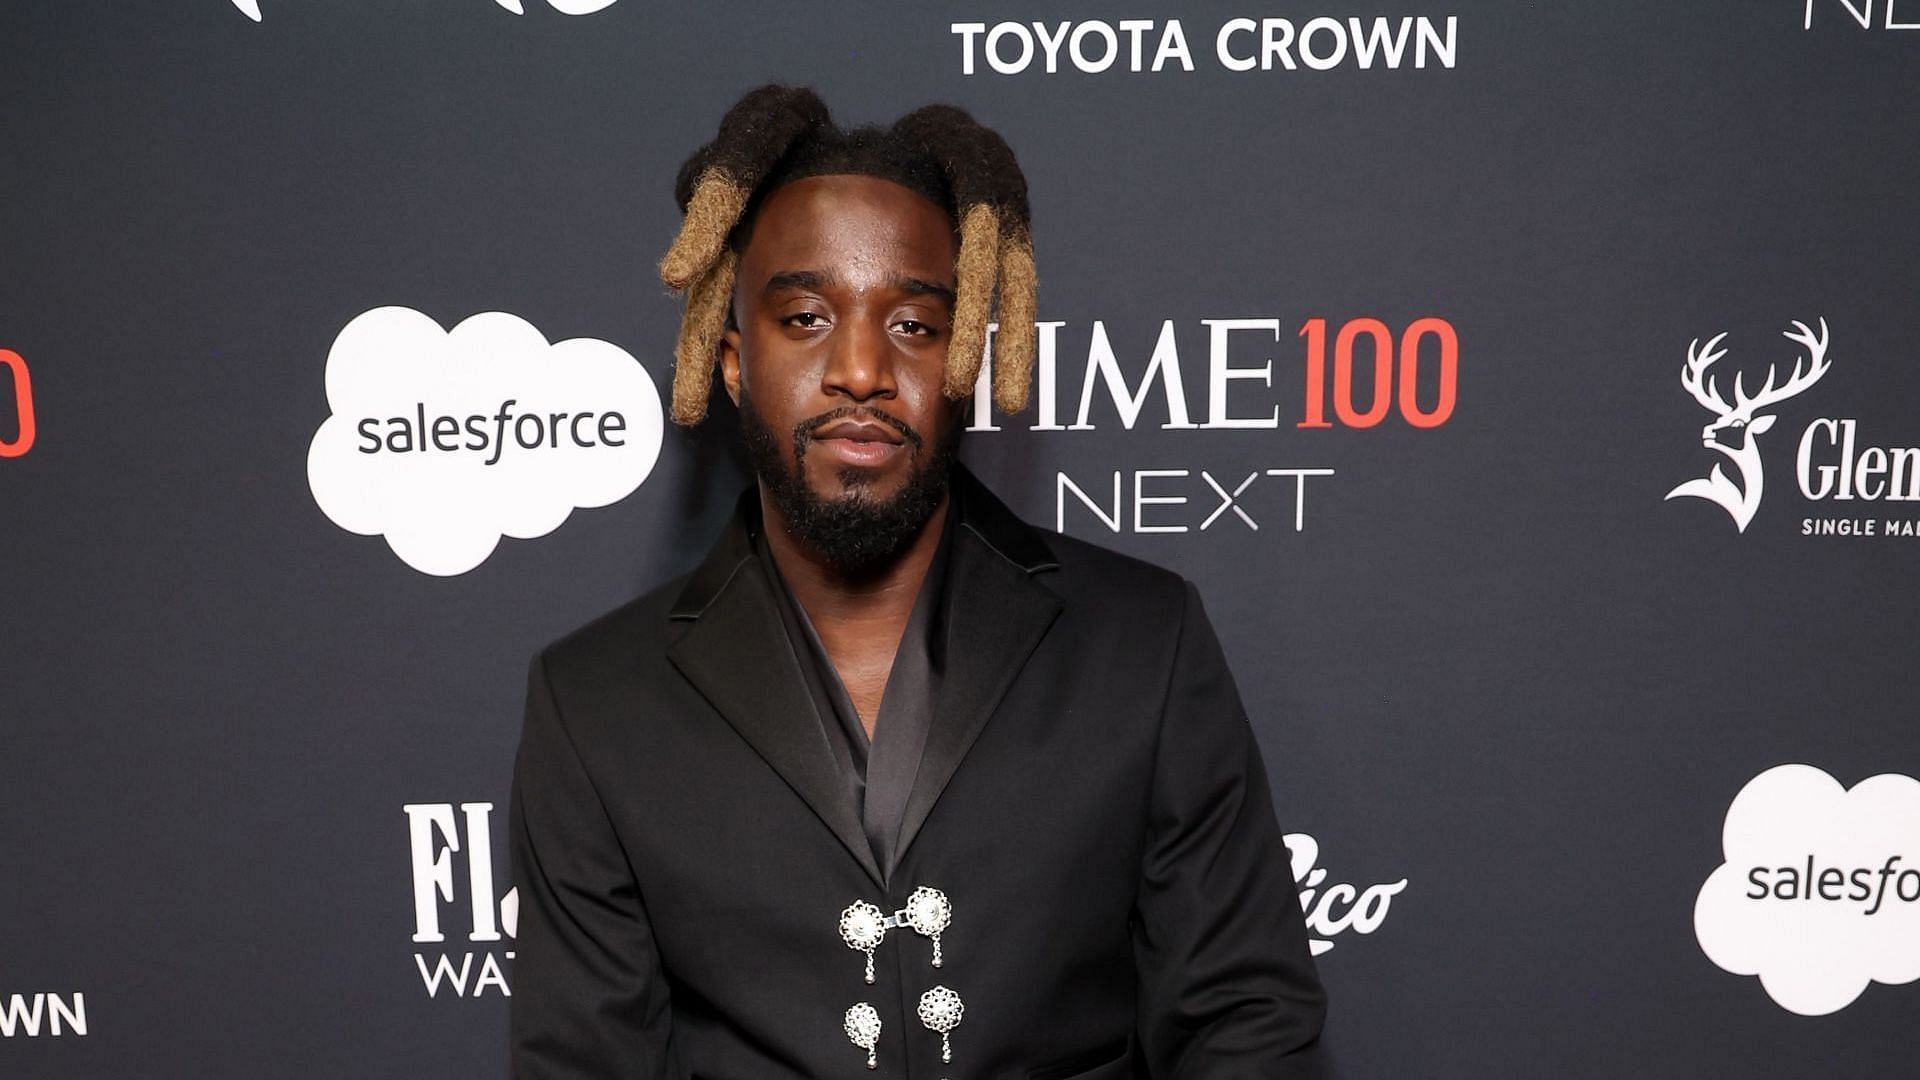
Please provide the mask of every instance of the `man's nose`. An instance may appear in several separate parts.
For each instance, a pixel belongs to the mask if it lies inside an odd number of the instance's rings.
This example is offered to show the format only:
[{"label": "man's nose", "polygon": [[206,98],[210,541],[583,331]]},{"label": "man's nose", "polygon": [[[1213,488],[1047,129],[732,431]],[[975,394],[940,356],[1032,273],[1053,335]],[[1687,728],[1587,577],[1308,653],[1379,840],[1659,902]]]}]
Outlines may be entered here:
[{"label": "man's nose", "polygon": [[859,401],[875,398],[893,398],[896,392],[893,349],[884,326],[877,325],[877,320],[853,319],[843,325],[835,335],[823,375],[823,390],[829,394],[845,395]]}]

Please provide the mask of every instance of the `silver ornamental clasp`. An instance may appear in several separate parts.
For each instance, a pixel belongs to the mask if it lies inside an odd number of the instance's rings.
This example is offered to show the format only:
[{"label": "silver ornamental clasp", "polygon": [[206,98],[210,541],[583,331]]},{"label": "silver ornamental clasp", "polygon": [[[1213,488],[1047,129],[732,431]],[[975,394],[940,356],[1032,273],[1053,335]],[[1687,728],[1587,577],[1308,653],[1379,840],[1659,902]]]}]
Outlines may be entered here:
[{"label": "silver ornamental clasp", "polygon": [[943,967],[942,933],[951,925],[953,907],[946,894],[937,888],[921,885],[911,893],[904,908],[888,915],[877,906],[864,900],[856,900],[842,911],[838,926],[840,937],[848,947],[865,954],[865,983],[875,983],[875,951],[884,940],[887,930],[905,926],[930,939],[933,947],[932,967]]}]

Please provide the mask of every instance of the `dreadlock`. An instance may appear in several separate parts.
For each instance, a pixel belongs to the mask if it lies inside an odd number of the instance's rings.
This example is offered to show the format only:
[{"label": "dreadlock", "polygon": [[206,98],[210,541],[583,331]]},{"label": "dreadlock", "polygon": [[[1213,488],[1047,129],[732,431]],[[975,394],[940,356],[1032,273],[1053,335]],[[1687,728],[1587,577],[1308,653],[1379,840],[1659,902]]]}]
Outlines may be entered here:
[{"label": "dreadlock", "polygon": [[716,137],[685,161],[676,178],[675,197],[684,214],[682,228],[658,267],[664,283],[688,294],[676,350],[671,414],[677,424],[692,426],[705,417],[719,341],[730,321],[730,301],[739,254],[765,196],[787,183],[816,175],[863,174],[899,183],[943,207],[959,235],[955,310],[941,392],[950,400],[967,396],[978,381],[996,287],[999,295],[999,331],[992,380],[993,405],[1008,414],[1024,408],[1031,388],[1036,283],[1026,182],[1012,151],[1001,137],[955,106],[934,104],[912,111],[889,127],[838,128],[818,95],[808,88],[766,85],[749,92],[725,114]]}]

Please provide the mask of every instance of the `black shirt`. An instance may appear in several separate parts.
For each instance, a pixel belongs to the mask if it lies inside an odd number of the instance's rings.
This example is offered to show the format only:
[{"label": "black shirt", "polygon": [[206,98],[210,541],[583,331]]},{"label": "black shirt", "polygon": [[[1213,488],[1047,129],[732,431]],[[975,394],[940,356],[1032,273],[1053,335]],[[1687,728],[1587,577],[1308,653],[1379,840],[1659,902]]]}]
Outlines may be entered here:
[{"label": "black shirt", "polygon": [[895,654],[882,695],[871,740],[811,620],[783,578],[756,521],[751,538],[767,578],[774,582],[787,638],[807,684],[818,724],[839,763],[843,795],[857,810],[883,878],[891,878],[902,819],[932,723],[931,703],[944,668],[948,595],[946,568],[958,511],[950,499],[939,540]]}]

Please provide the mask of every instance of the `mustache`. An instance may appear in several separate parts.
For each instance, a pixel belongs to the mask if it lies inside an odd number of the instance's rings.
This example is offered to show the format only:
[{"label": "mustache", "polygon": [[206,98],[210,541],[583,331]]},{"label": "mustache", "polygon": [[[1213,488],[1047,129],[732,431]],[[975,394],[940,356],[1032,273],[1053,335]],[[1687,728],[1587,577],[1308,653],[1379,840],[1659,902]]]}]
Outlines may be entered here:
[{"label": "mustache", "polygon": [[878,409],[865,406],[848,405],[839,407],[796,424],[793,433],[796,446],[802,451],[813,439],[813,433],[826,425],[845,419],[869,420],[889,426],[899,432],[911,448],[917,451],[922,447],[923,439],[919,432],[907,423]]}]

